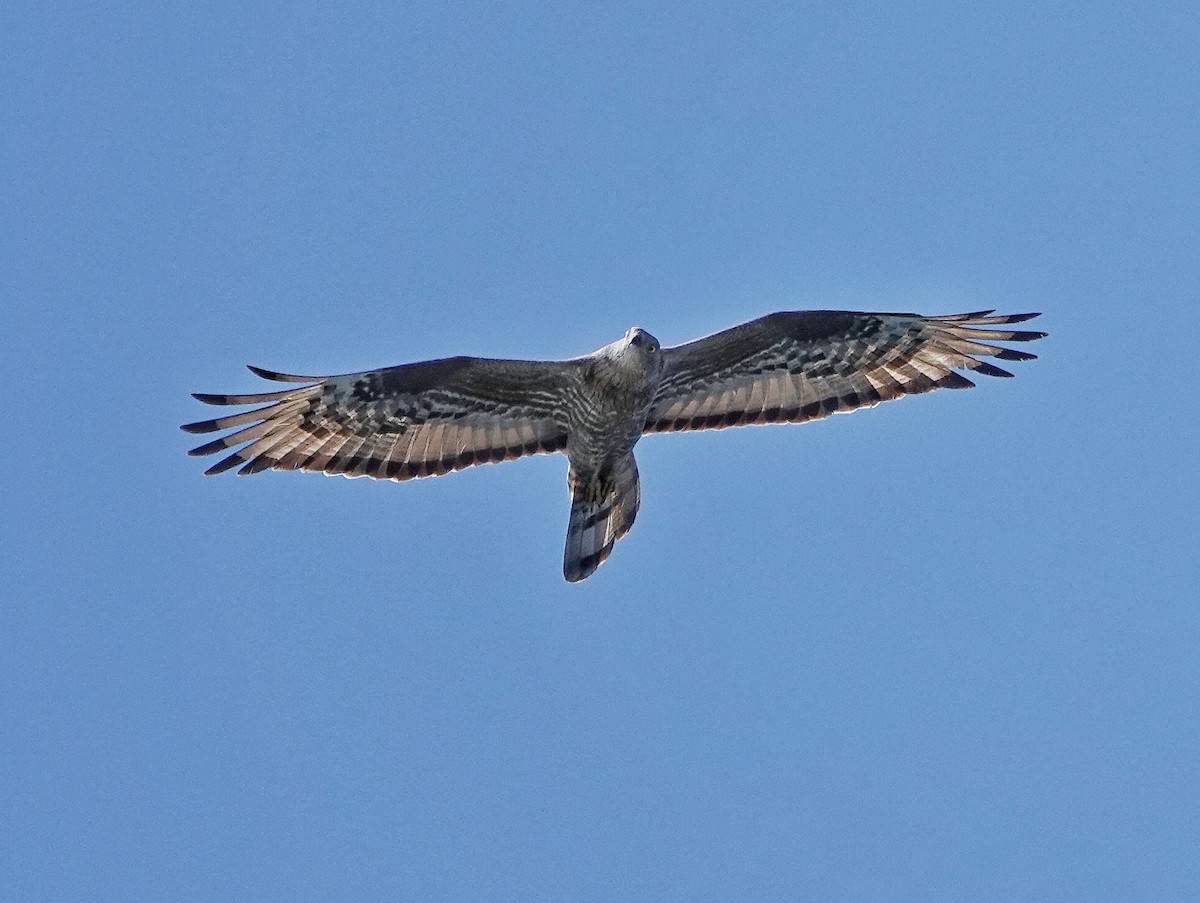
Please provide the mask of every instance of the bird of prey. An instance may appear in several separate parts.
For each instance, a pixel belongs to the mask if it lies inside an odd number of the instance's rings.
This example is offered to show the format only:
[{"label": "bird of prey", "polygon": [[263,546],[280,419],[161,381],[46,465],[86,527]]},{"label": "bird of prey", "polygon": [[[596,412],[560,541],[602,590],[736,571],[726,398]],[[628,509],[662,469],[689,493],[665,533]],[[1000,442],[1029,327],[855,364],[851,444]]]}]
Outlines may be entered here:
[{"label": "bird of prey", "polygon": [[302,385],[274,392],[230,395],[196,394],[197,400],[214,405],[259,405],[254,409],[183,426],[189,433],[232,432],[189,451],[204,456],[241,446],[205,472],[301,470],[402,481],[540,453],[565,452],[569,463],[568,483],[572,498],[564,560],[564,578],[572,583],[590,576],[633,525],[640,503],[639,476],[632,449],[644,434],[771,423],[800,423],[939,388],[968,388],[974,384],[958,371],[1008,378],[1013,374],[979,358],[1022,361],[1036,356],[992,343],[1032,341],[1047,334],[1004,328],[1037,317],[1035,313],[996,316],[992,310],[948,316],[840,311],[800,311],[773,313],[686,344],[665,348],[643,328],[631,328],[622,338],[587,355],[557,362],[454,357],[335,376],[295,376],[249,367],[265,379]]}]

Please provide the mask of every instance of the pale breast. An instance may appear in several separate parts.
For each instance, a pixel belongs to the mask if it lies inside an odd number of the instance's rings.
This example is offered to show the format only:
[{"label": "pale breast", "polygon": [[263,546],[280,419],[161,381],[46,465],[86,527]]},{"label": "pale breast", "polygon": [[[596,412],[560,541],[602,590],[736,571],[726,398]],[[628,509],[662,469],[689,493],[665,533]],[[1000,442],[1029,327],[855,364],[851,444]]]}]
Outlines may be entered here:
[{"label": "pale breast", "polygon": [[567,406],[568,438],[566,452],[573,469],[580,472],[594,472],[624,457],[642,435],[646,414],[653,397],[654,387],[641,382],[630,385],[612,377],[611,373],[601,371],[582,374],[569,393]]}]

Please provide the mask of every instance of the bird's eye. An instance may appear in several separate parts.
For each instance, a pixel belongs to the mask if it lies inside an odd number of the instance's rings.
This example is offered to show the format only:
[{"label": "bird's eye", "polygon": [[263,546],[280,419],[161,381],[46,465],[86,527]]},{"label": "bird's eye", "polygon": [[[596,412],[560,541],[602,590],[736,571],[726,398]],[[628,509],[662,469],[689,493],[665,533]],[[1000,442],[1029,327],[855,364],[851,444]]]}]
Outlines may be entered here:
[{"label": "bird's eye", "polygon": [[654,354],[659,350],[657,345],[652,343],[647,345],[647,352],[650,354]]}]

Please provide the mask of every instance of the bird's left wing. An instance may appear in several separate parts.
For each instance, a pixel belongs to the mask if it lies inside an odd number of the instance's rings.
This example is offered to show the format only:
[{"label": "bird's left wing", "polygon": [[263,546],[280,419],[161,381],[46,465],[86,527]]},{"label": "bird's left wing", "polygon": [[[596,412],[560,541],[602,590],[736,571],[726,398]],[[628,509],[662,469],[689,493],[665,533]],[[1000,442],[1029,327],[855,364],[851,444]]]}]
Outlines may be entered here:
[{"label": "bird's left wing", "polygon": [[271,380],[307,385],[278,392],[244,395],[195,394],[196,399],[215,405],[264,405],[249,411],[182,426],[185,431],[202,434],[237,427],[235,431],[190,451],[191,455],[206,455],[243,446],[206,471],[208,475],[239,467],[242,475],[271,468],[398,480],[437,475],[474,465],[561,450],[567,442],[561,400],[575,364],[457,357],[329,377],[292,376],[250,367],[255,374]]},{"label": "bird's left wing", "polygon": [[974,385],[958,369],[993,376],[1013,376],[1007,371],[977,358],[988,356],[1012,362],[1033,359],[1036,355],[992,345],[996,342],[1023,342],[1043,337],[1045,333],[998,328],[1037,317],[1034,313],[992,317],[992,311],[934,317],[906,314],[831,311],[803,311],[772,314],[687,344],[664,349],[663,378],[646,420],[645,432],[701,429],[774,422],[801,422],[939,388],[966,388]]}]

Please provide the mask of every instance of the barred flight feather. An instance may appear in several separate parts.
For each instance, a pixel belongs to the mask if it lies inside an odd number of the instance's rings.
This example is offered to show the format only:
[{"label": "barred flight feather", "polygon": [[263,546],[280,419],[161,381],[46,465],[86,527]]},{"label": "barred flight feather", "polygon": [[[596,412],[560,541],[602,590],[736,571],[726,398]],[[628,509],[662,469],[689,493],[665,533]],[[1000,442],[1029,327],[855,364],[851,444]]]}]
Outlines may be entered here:
[{"label": "barred flight feather", "polygon": [[[239,427],[236,431],[190,450],[191,455],[206,455],[242,446],[205,472],[212,475],[236,468],[242,476],[268,469],[311,470],[351,477],[369,476],[397,481],[442,474],[475,464],[559,451],[566,445],[566,428],[554,407],[545,401],[565,378],[563,369],[536,367],[530,362],[459,358],[330,377],[301,377],[251,366],[252,373],[266,379],[307,385],[279,392],[236,395],[196,394],[197,399],[213,405],[265,404],[255,410],[185,425],[185,432],[204,433]],[[524,398],[523,386],[545,382],[539,400]]]},{"label": "barred flight feather", "polygon": [[[1026,321],[1038,314],[992,316],[990,311],[944,317],[922,317],[918,315],[815,311],[774,314],[683,346],[664,349],[664,378],[646,420],[645,432],[651,433],[779,422],[798,423],[871,406],[909,394],[920,394],[939,388],[970,388],[975,384],[956,370],[966,370],[988,376],[1009,377],[1012,373],[976,357],[990,356],[1007,361],[1035,360],[1036,355],[988,344],[997,341],[1024,342],[1043,337],[1045,333],[991,328]],[[720,367],[712,367],[713,358],[722,358]]]}]

